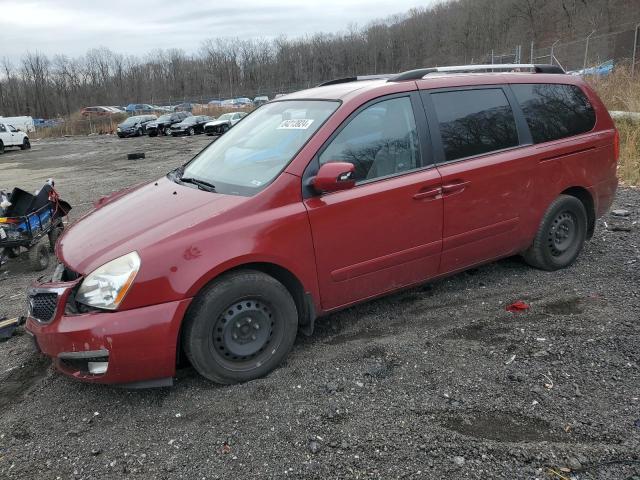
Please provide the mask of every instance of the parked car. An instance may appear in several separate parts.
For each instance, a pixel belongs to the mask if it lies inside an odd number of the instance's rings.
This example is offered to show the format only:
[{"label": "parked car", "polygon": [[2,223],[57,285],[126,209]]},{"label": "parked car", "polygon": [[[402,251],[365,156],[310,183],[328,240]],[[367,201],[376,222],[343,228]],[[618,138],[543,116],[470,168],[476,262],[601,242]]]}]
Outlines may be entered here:
[{"label": "parked car", "polygon": [[160,135],[169,135],[169,129],[172,125],[180,122],[192,115],[190,112],[175,112],[161,115],[156,121],[149,122],[146,127],[149,136],[152,137]]},{"label": "parked car", "polygon": [[118,125],[116,132],[119,137],[122,138],[134,136],[140,136],[146,134],[146,128],[149,123],[157,120],[156,115],[140,115],[138,116],[133,116],[126,119],[125,121]]},{"label": "parked car", "polygon": [[20,147],[21,150],[31,149],[30,141],[26,133],[18,130],[12,125],[4,123],[0,123],[0,154],[4,153],[5,149],[8,147]]},{"label": "parked car", "polygon": [[125,107],[126,112],[131,113],[136,113],[140,114],[145,113],[153,113],[155,110],[153,106],[148,104],[130,104]]},{"label": "parked car", "polygon": [[109,116],[119,112],[114,111],[111,107],[101,106],[94,106],[92,107],[86,107],[81,110],[81,115],[85,117],[94,116]]},{"label": "parked car", "polygon": [[[187,163],[161,178],[113,195],[68,229],[56,246],[61,265],[50,280],[36,283],[29,294],[27,327],[42,352],[54,359],[57,369],[79,380],[104,383],[171,384],[178,358],[186,358],[202,376],[219,383],[243,382],[268,374],[287,356],[299,330],[310,335],[316,318],[361,302],[518,253],[532,266],[551,271],[571,266],[594,231],[596,220],[608,210],[615,196],[619,137],[605,106],[587,82],[548,66],[531,66],[536,73],[488,73],[457,75],[444,68],[415,70],[381,80],[344,80],[286,96],[262,106]],[[546,280],[566,289],[561,277],[548,276]],[[471,67],[456,67],[456,72],[474,71]]]},{"label": "parked car", "polygon": [[218,99],[213,99],[208,102],[209,107],[210,106],[221,106],[223,101],[224,100]]},{"label": "parked car", "polygon": [[187,111],[191,112],[192,111],[194,107],[193,103],[189,102],[185,102],[173,106],[173,111]]},{"label": "parked car", "polygon": [[249,107],[253,106],[253,102],[250,98],[244,97],[239,97],[234,100],[236,101],[235,105],[239,108],[245,107]]},{"label": "parked car", "polygon": [[267,96],[256,96],[253,101],[253,104],[257,107],[262,105],[268,102],[269,101],[269,97]]},{"label": "parked car", "polygon": [[215,120],[207,123],[204,126],[204,132],[208,135],[220,135],[224,133],[239,122],[243,118],[248,114],[244,112],[236,112],[234,113],[227,113],[222,115]]},{"label": "parked car", "polygon": [[204,133],[204,125],[215,118],[205,115],[200,115],[196,116],[190,116],[178,123],[171,125],[170,132],[172,136],[191,135],[200,134]]}]

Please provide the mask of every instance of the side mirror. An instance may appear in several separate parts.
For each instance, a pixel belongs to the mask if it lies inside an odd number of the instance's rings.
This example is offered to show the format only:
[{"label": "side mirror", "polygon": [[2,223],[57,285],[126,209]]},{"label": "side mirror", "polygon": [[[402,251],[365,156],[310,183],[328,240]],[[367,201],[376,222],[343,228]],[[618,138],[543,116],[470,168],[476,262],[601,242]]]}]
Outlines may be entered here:
[{"label": "side mirror", "polygon": [[324,193],[333,192],[350,189],[355,185],[355,168],[353,164],[345,162],[330,162],[322,165],[317,174],[312,181],[313,188],[320,193]]}]

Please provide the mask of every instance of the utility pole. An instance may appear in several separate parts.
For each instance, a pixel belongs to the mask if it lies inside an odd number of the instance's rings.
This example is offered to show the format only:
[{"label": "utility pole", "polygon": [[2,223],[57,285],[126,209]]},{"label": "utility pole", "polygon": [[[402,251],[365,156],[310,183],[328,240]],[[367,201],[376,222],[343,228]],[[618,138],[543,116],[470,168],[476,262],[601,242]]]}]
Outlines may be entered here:
[{"label": "utility pole", "polygon": [[595,30],[591,32],[586,39],[585,53],[583,66],[583,70],[586,70],[587,66],[588,56],[589,43],[590,39],[596,31],[597,30]]}]

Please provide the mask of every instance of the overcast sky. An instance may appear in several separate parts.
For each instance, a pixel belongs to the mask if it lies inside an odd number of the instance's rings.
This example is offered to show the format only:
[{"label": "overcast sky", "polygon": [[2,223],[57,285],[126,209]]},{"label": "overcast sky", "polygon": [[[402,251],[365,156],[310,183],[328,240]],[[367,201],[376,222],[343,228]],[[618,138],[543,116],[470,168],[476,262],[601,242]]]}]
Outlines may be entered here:
[{"label": "overcast sky", "polygon": [[283,34],[289,37],[298,37],[308,33],[345,31],[350,24],[364,25],[372,20],[386,18],[391,15],[405,12],[411,8],[431,4],[434,0],[263,0],[45,0],[0,0],[0,58],[5,56],[16,60],[26,51],[38,51],[48,54],[63,54],[77,56],[85,53],[89,48],[105,46],[119,53],[142,54],[154,48],[180,48],[192,53],[204,39],[217,37],[272,38]]}]

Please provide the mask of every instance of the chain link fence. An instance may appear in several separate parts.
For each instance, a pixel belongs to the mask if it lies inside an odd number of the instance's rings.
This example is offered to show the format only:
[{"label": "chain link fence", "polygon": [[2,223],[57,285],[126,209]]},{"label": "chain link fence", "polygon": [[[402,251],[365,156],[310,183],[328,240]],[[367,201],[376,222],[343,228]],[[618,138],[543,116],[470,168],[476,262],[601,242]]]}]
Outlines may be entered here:
[{"label": "chain link fence", "polygon": [[541,46],[533,43],[529,45],[517,45],[508,51],[490,52],[481,61],[488,63],[546,63],[559,65],[569,72],[575,72],[591,74],[605,73],[615,66],[622,65],[629,66],[633,74],[640,73],[640,23],[620,25],[616,32],[594,30],[584,38],[566,42],[558,40],[550,45]]}]

